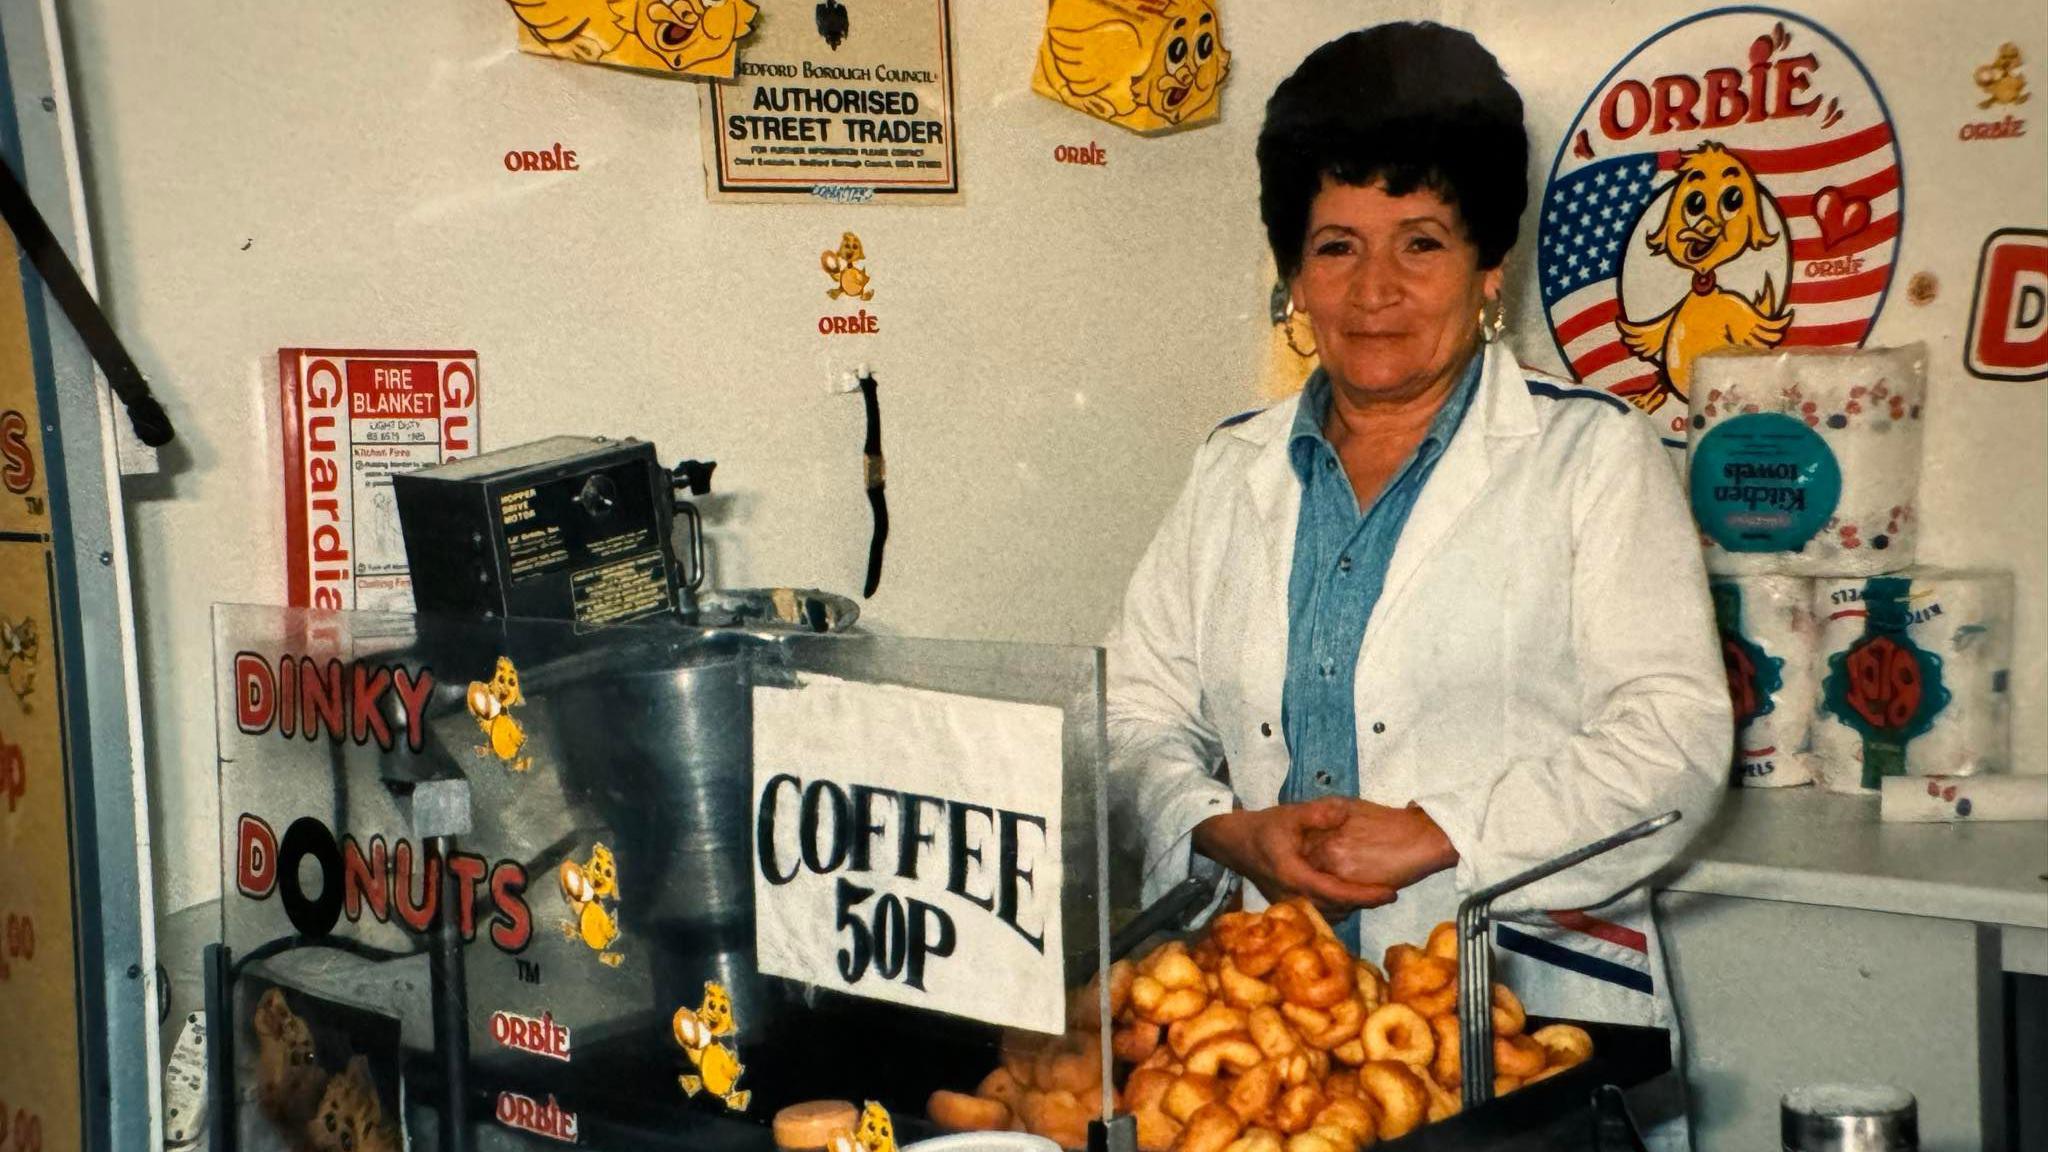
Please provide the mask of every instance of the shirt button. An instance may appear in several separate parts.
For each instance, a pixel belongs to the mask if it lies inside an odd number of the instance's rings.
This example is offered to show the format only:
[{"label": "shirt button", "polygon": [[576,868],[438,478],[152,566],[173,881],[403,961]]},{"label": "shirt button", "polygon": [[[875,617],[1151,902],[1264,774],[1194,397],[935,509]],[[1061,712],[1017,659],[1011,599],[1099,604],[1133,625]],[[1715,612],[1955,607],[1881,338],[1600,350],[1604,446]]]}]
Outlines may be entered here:
[{"label": "shirt button", "polygon": [[1272,733],[1272,728],[1269,722],[1261,722],[1260,727],[1261,735],[1265,737],[1271,737]]},{"label": "shirt button", "polygon": [[1336,467],[1336,460],[1326,458],[1324,461],[1324,468],[1326,472],[1333,472]]},{"label": "shirt button", "polygon": [[1314,774],[1315,782],[1320,786],[1326,788],[1330,787],[1333,783],[1334,778],[1331,773],[1326,770],[1319,770]]},{"label": "shirt button", "polygon": [[1372,726],[1372,730],[1374,734],[1383,734],[1386,729],[1385,722],[1375,721]]},{"label": "shirt button", "polygon": [[1320,668],[1320,672],[1323,677],[1331,677],[1334,673],[1334,662],[1325,659]]},{"label": "shirt button", "polygon": [[1340,556],[1338,563],[1338,568],[1340,572],[1348,573],[1352,568],[1352,560],[1348,553]]}]

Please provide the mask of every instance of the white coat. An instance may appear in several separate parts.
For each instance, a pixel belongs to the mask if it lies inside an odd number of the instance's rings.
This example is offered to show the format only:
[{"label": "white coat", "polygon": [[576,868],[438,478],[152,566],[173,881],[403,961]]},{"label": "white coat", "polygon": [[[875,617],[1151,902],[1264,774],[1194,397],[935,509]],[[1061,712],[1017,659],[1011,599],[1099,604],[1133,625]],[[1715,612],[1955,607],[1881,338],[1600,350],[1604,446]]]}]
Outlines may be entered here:
[{"label": "white coat", "polygon": [[[1368,958],[1396,941],[1422,942],[1433,924],[1453,918],[1459,897],[1668,809],[1684,812],[1677,826],[1529,888],[1498,905],[1496,976],[1519,990],[1533,1013],[1677,1028],[1643,882],[1704,828],[1727,788],[1734,727],[1698,540],[1670,462],[1645,419],[1608,396],[1529,373],[1497,342],[1487,346],[1478,394],[1407,520],[1357,658],[1355,699],[1360,796],[1392,807],[1417,802],[1449,836],[1460,862],[1364,915],[1361,934]],[[1301,488],[1287,455],[1294,399],[1216,429],[1197,454],[1192,474],[1136,570],[1107,653],[1111,817],[1126,848],[1142,854],[1147,902],[1188,874],[1192,828],[1216,812],[1273,806],[1290,765],[1280,717],[1288,633],[1288,590]]]}]

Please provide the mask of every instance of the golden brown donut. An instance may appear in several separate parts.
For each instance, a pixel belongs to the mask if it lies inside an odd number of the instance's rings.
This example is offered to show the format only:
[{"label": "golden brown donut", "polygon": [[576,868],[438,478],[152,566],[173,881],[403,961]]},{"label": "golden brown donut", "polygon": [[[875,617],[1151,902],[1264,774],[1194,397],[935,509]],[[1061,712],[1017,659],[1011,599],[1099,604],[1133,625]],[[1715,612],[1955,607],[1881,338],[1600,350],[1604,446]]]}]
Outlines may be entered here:
[{"label": "golden brown donut", "polygon": [[1198,982],[1195,986],[1170,989],[1147,1016],[1156,1023],[1170,1025],[1198,1014],[1209,1003],[1209,993]]},{"label": "golden brown donut", "polygon": [[1590,1058],[1593,1053],[1593,1044],[1590,1035],[1576,1026],[1567,1024],[1552,1024],[1537,1030],[1529,1036],[1545,1050],[1547,1063],[1568,1067],[1574,1066]]},{"label": "golden brown donut", "polygon": [[1127,1007],[1132,984],[1137,974],[1136,967],[1129,959],[1116,961],[1110,968],[1108,974],[1108,984],[1110,995],[1110,1011],[1112,1018],[1122,1017]]},{"label": "golden brown donut", "polygon": [[1265,1061],[1264,1055],[1245,1032],[1234,1032],[1211,1037],[1189,1051],[1185,1059],[1187,1071],[1194,1074],[1221,1075],[1226,1069],[1231,1073],[1241,1073]]},{"label": "golden brown donut", "polygon": [[1493,983],[1491,997],[1491,1011],[1494,1031],[1497,1036],[1512,1036],[1521,1034],[1526,1021],[1525,1011],[1515,993],[1504,984]]},{"label": "golden brown donut", "polygon": [[1326,1010],[1299,1008],[1291,1004],[1283,1005],[1281,1011],[1302,1035],[1302,1039],[1312,1048],[1326,1051],[1359,1037],[1366,1016],[1360,1002],[1354,997],[1347,996]]},{"label": "golden brown donut", "polygon": [[1248,1025],[1245,1012],[1220,1002],[1211,1002],[1195,1015],[1172,1024],[1167,1031],[1168,1044],[1177,1055],[1185,1059],[1192,1050],[1205,1041],[1224,1034],[1245,1031]]},{"label": "golden brown donut", "polygon": [[1460,1022],[1455,1014],[1447,1013],[1430,1018],[1437,1046],[1436,1056],[1431,1066],[1431,1075],[1437,1084],[1447,1089],[1457,1090],[1462,1083],[1461,1044]]},{"label": "golden brown donut", "polygon": [[999,1066],[987,1075],[976,1088],[975,1095],[999,1101],[1005,1104],[1014,1116],[1018,1115],[1025,1086],[1015,1078],[1006,1067]]},{"label": "golden brown donut", "polygon": [[1353,959],[1342,943],[1334,939],[1318,938],[1311,944],[1294,947],[1283,954],[1273,982],[1288,1003],[1319,1009],[1331,1007],[1352,994],[1355,986]]},{"label": "golden brown donut", "polygon": [[1188,954],[1200,970],[1209,974],[1215,973],[1223,958],[1223,951],[1212,936],[1207,936],[1190,946]]},{"label": "golden brown donut", "polygon": [[1406,961],[1391,978],[1391,992],[1393,1000],[1410,1005],[1426,1018],[1456,1009],[1456,966],[1439,958],[1425,955]]},{"label": "golden brown donut", "polygon": [[773,1138],[777,1147],[788,1152],[813,1152],[827,1147],[836,1131],[854,1131],[859,1121],[859,1111],[851,1102],[836,1100],[819,1100],[793,1104],[778,1110],[772,1121]]},{"label": "golden brown donut", "polygon": [[1438,1085],[1431,1077],[1420,1077],[1428,1102],[1426,1120],[1430,1123],[1436,1123],[1458,1114],[1462,1108],[1461,1094],[1458,1090]]},{"label": "golden brown donut", "polygon": [[1455,964],[1457,960],[1457,946],[1458,942],[1456,928],[1453,922],[1445,921],[1435,926],[1429,934],[1424,949],[1428,955],[1443,959]]},{"label": "golden brown donut", "polygon": [[1086,1149],[1088,1124],[1093,1117],[1082,1105],[1074,1093],[1056,1090],[1029,1094],[1024,1099],[1024,1119],[1028,1130],[1032,1133],[1049,1139],[1067,1149]]},{"label": "golden brown donut", "polygon": [[1383,1006],[1365,1021],[1362,1036],[1368,1061],[1397,1061],[1403,1064],[1418,1067],[1427,1067],[1437,1054],[1435,1036],[1428,1021],[1414,1009],[1402,1003],[1391,1003]]},{"label": "golden brown donut", "polygon": [[1158,1045],[1152,1054],[1136,1066],[1140,1068],[1154,1068],[1170,1070],[1174,1075],[1179,1075],[1183,1068],[1181,1063],[1163,1043]]},{"label": "golden brown donut", "polygon": [[1033,1081],[1036,1087],[1049,1091],[1063,1091],[1078,1094],[1093,1085],[1099,1085],[1101,1073],[1099,1049],[1080,1049],[1068,1044],[1042,1052],[1033,1067]]},{"label": "golden brown donut", "polygon": [[1305,1083],[1287,1089],[1273,1105],[1269,1117],[1270,1122],[1281,1132],[1289,1135],[1306,1131],[1315,1117],[1327,1103],[1317,1083]]},{"label": "golden brown donut", "polygon": [[1314,937],[1312,929],[1295,919],[1274,916],[1270,912],[1243,929],[1238,935],[1236,945],[1228,950],[1239,971],[1255,978],[1267,977],[1279,965],[1281,957],[1290,949],[1310,942]]},{"label": "golden brown donut", "polygon": [[1525,1036],[1496,1037],[1494,1044],[1494,1062],[1496,1074],[1521,1078],[1541,1071],[1546,1063],[1546,1049],[1540,1042]]},{"label": "golden brown donut", "polygon": [[1569,1070],[1571,1066],[1560,1064],[1550,1064],[1540,1071],[1524,1079],[1525,1085],[1539,1082],[1560,1074]]},{"label": "golden brown donut", "polygon": [[1521,1087],[1525,1082],[1522,1078],[1504,1075],[1496,1075],[1493,1090],[1495,1097],[1505,1096]]},{"label": "golden brown donut", "polygon": [[1189,1117],[1177,1144],[1177,1152],[1222,1152],[1242,1134],[1244,1126],[1238,1116],[1225,1105],[1218,1103],[1209,1103],[1199,1109]]},{"label": "golden brown donut", "polygon": [[1160,1041],[1165,1030],[1163,1026],[1140,1019],[1135,1019],[1127,1023],[1119,1025],[1112,1035],[1112,1052],[1116,1059],[1135,1064],[1142,1063],[1160,1048]]},{"label": "golden brown donut", "polygon": [[1181,1124],[1162,1110],[1162,1102],[1175,1077],[1171,1074],[1160,1070],[1140,1069],[1132,1072],[1124,1087],[1123,1106],[1136,1120],[1138,1145],[1143,1152],[1165,1152],[1180,1132]]},{"label": "golden brown donut", "polygon": [[1330,1099],[1313,1120],[1311,1130],[1333,1127],[1348,1133],[1357,1147],[1370,1146],[1375,1140],[1378,1131],[1370,1103],[1361,1097],[1351,1096]]},{"label": "golden brown donut", "polygon": [[1331,1072],[1322,1082],[1322,1088],[1326,1099],[1332,1101],[1348,1098],[1364,1099],[1364,1093],[1357,1070],[1348,1068],[1341,1068]]},{"label": "golden brown donut", "polygon": [[1368,1057],[1362,1039],[1356,1037],[1330,1049],[1330,1056],[1339,1064],[1354,1068],[1363,1064]]},{"label": "golden brown donut", "polygon": [[1270,1006],[1263,1006],[1254,1009],[1246,1015],[1249,1033],[1254,1042],[1268,1058],[1281,1058],[1292,1054],[1300,1048],[1299,1038],[1287,1024],[1280,1010]]},{"label": "golden brown donut", "polygon": [[1273,912],[1308,926],[1315,937],[1332,940],[1337,939],[1335,931],[1315,905],[1304,897],[1297,896],[1288,898],[1274,907]]},{"label": "golden brown donut", "polygon": [[[1012,1116],[1009,1107],[1000,1100],[942,1090],[933,1092],[928,1101],[928,1114],[934,1125],[947,1132],[1002,1131],[1010,1127]],[[777,1139],[781,1145],[781,1132],[778,1126]],[[854,1121],[849,1120],[849,1129]]]},{"label": "golden brown donut", "polygon": [[1205,1106],[1223,1100],[1224,1088],[1216,1076],[1189,1072],[1178,1076],[1168,1088],[1161,1101],[1161,1111],[1178,1122],[1186,1123],[1196,1111]]},{"label": "golden brown donut", "polygon": [[1388,1000],[1388,985],[1386,977],[1377,966],[1361,958],[1354,963],[1354,974],[1357,993],[1368,1015]]},{"label": "golden brown donut", "polygon": [[1266,1061],[1246,1070],[1230,1083],[1224,1102],[1248,1124],[1265,1115],[1279,1097],[1283,1086],[1282,1070],[1278,1062]]},{"label": "golden brown donut", "polygon": [[1408,943],[1396,943],[1387,949],[1383,958],[1383,968],[1390,980],[1410,960],[1426,955],[1422,949]]},{"label": "golden brown donut", "polygon": [[1133,1012],[1141,1016],[1149,1016],[1156,1011],[1166,994],[1166,987],[1148,974],[1139,974],[1133,978],[1128,997],[1128,1005]]},{"label": "golden brown donut", "polygon": [[1429,1107],[1429,1096],[1423,1083],[1407,1065],[1391,1061],[1370,1061],[1360,1069],[1360,1081],[1376,1111],[1378,1136],[1382,1139],[1391,1140],[1407,1134],[1423,1123]]},{"label": "golden brown donut", "polygon": [[1170,952],[1160,957],[1148,974],[1168,990],[1187,988],[1201,989],[1205,986],[1203,970],[1184,949],[1176,952]]},{"label": "golden brown donut", "polygon": [[1218,972],[1218,992],[1226,1002],[1237,1007],[1248,1009],[1281,1002],[1281,993],[1271,983],[1244,974],[1227,955],[1221,962]]}]

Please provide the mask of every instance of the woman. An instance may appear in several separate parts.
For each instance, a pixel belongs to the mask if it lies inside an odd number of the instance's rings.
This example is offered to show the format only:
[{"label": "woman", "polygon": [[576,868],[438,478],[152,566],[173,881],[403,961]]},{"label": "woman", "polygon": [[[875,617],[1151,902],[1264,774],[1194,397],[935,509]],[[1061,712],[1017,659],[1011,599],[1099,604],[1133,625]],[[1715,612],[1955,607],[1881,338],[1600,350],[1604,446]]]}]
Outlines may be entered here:
[{"label": "woman", "polygon": [[1672,829],[1520,892],[1498,908],[1522,922],[1498,929],[1501,974],[1544,1014],[1673,1026],[1642,882],[1707,822],[1725,786],[1733,726],[1699,551],[1673,470],[1646,422],[1613,397],[1529,374],[1482,331],[1499,312],[1503,265],[1528,197],[1521,100],[1489,53],[1467,34],[1427,23],[1356,31],[1317,50],[1273,94],[1259,142],[1262,217],[1295,311],[1313,334],[1321,365],[1298,399],[1222,423],[1198,452],[1192,475],[1133,577],[1109,656],[1110,783],[1119,821],[1143,856],[1147,900],[1196,869],[1219,865],[1251,883],[1250,904],[1299,893],[1340,914],[1350,943],[1370,958],[1452,916],[1460,897],[1598,837],[1675,807],[1686,817]]}]

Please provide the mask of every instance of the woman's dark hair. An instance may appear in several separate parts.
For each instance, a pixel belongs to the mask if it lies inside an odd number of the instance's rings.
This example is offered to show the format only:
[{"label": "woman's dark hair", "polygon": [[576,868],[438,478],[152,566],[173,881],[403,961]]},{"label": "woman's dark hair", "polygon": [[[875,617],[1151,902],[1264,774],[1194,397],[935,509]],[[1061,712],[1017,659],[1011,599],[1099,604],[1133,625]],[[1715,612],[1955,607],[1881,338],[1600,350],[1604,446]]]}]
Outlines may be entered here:
[{"label": "woman's dark hair", "polygon": [[1457,209],[1484,269],[1497,267],[1514,243],[1528,194],[1528,150],[1521,99],[1492,54],[1466,31],[1425,23],[1388,23],[1352,32],[1317,48],[1272,94],[1257,145],[1261,213],[1282,279],[1291,279],[1300,270],[1311,205],[1326,176],[1355,187],[1380,182],[1395,197],[1426,187]]}]

